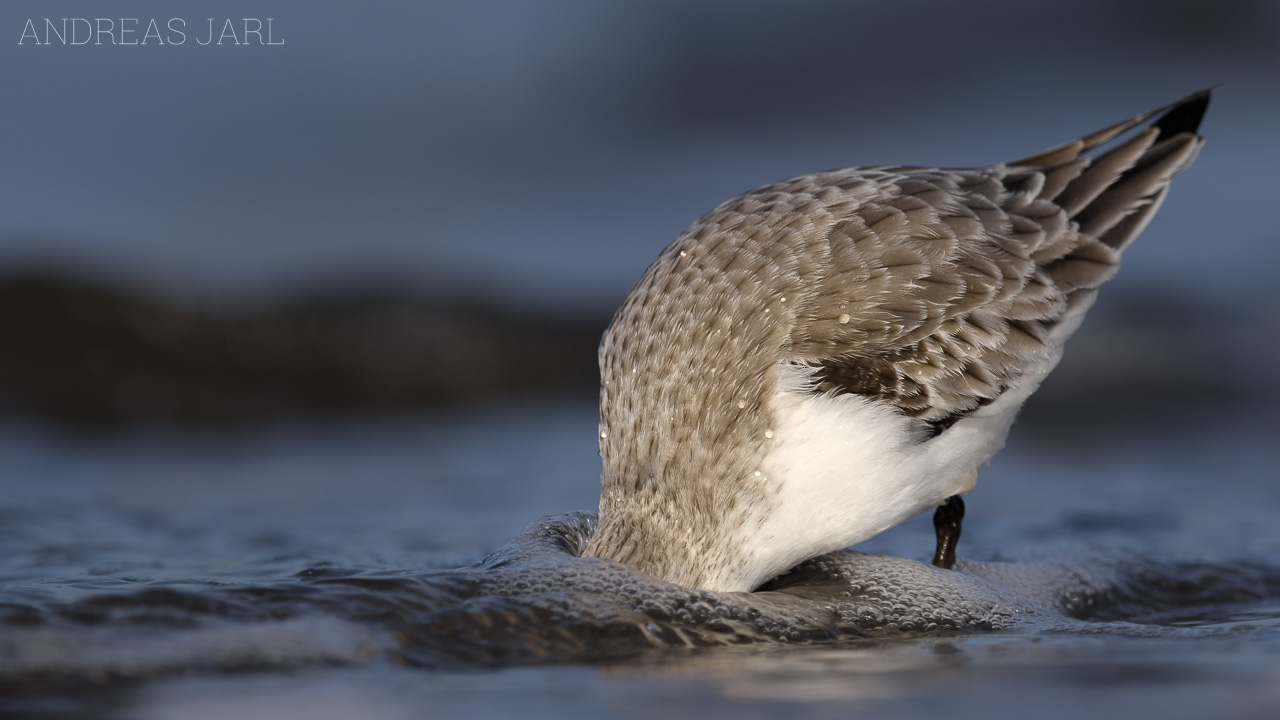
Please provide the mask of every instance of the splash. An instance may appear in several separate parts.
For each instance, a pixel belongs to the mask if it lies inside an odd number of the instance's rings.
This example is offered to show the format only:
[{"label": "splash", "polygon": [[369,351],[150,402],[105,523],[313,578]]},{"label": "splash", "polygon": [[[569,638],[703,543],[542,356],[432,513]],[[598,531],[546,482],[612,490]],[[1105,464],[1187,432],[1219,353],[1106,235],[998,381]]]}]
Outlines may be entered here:
[{"label": "splash", "polygon": [[1186,620],[1209,608],[1235,607],[1240,612],[1280,599],[1280,570],[1254,565],[1165,564],[1115,553],[1083,552],[1056,562],[1020,563],[959,562],[954,571],[896,557],[841,551],[808,561],[753,593],[710,593],[658,582],[625,565],[579,556],[596,524],[593,514],[577,513],[546,517],[477,565],[446,571],[346,570],[321,566],[267,581],[239,582],[201,580],[44,582],[0,587],[0,686],[27,688],[154,677],[189,670],[219,671],[362,663],[382,658],[424,668],[494,667],[514,664],[624,660],[654,649],[771,644],[821,644],[856,638],[886,639],[1000,631],[1008,633],[1098,633],[1165,638],[1275,632],[1274,628],[1252,624],[1202,625]]}]

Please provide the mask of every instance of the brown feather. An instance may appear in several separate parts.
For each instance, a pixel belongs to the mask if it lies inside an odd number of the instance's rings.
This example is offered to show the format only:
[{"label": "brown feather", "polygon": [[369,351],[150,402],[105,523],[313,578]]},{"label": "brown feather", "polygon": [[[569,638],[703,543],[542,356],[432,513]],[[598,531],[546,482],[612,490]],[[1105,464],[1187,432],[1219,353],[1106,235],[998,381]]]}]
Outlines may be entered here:
[{"label": "brown feather", "polygon": [[[1008,398],[1019,404],[1041,380],[1100,285],[1115,273],[1121,253],[1155,212],[1172,176],[1191,162],[1203,141],[1195,132],[1209,96],[1203,93],[1019,161],[980,169],[852,168],[813,174],[759,188],[723,203],[693,224],[655,260],[619,310],[601,344],[601,452],[604,464],[600,527],[585,553],[630,563],[658,577],[698,587],[721,568],[708,567],[699,557],[738,558],[724,527],[746,527],[760,521],[776,489],[759,472],[783,363],[815,367],[815,391],[864,395],[890,403],[937,433],[964,416]],[[1132,136],[1108,149],[1102,147],[1133,129]]]}]

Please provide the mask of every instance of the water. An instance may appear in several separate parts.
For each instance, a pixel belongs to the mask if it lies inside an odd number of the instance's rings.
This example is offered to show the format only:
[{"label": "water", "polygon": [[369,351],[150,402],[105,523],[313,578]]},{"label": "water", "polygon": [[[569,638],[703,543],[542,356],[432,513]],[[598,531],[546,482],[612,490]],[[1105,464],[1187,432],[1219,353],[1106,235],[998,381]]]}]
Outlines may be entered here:
[{"label": "water", "polygon": [[585,514],[536,523],[541,515],[593,508],[598,490],[594,406],[532,402],[375,423],[285,426],[232,437],[141,431],[106,437],[77,437],[12,423],[0,431],[0,712],[39,717],[422,717],[647,717],[659,712],[712,717],[845,716],[864,710],[892,718],[944,713],[959,717],[1061,717],[1142,712],[1174,717],[1274,717],[1280,705],[1280,572],[1269,563],[1280,548],[1280,530],[1271,518],[1280,498],[1266,423],[1188,425],[1180,438],[1106,428],[1071,445],[1042,441],[1032,417],[971,495],[959,573],[917,564],[933,551],[928,518],[919,518],[823,565],[782,578],[768,594],[716,596],[675,591],[628,571],[572,555],[591,523]]},{"label": "water", "polygon": [[[853,578],[909,577],[893,591],[800,585],[763,599],[682,600],[638,579],[588,570],[554,544],[467,572],[540,517],[596,505],[595,408],[550,402],[368,423],[292,426],[214,437],[159,430],[80,438],[16,423],[0,426],[0,717],[648,717],[885,717],[1280,716],[1274,561],[1280,548],[1273,400],[1276,359],[1273,192],[1277,12],[1265,3],[1180,3],[1176,12],[1152,13],[1135,2],[1042,3],[1012,12],[1002,3],[909,5],[812,3],[724,13],[726,3],[480,3],[449,8],[399,1],[365,14],[316,0],[272,3],[287,48],[45,48],[13,43],[23,19],[51,14],[42,2],[5,3],[1,73],[11,101],[0,125],[13,139],[0,178],[10,202],[0,220],[0,254],[8,271],[30,262],[97,269],[152,289],[235,303],[354,273],[411,278],[447,292],[476,288],[520,306],[609,312],[652,257],[691,220],[737,191],[799,173],[852,163],[977,164],[1028,153],[1225,80],[1205,125],[1210,144],[1131,255],[1103,307],[1143,283],[1170,291],[1094,346],[1092,367],[1120,393],[1135,376],[1164,383],[1136,401],[1163,399],[1159,416],[1131,423],[1076,397],[1072,431],[1025,422],[972,495],[960,556],[1013,566],[970,565],[951,575],[864,555]],[[926,517],[859,548],[915,561],[929,558],[934,540]],[[1246,411],[1169,402],[1215,396],[1236,377]],[[938,595],[944,611],[907,632],[889,622]],[[260,16],[256,3],[224,3],[186,15]],[[166,18],[168,4],[134,0],[120,15]],[[648,636],[628,620],[645,597],[654,600]],[[560,584],[535,600],[521,595],[531,578]],[[97,4],[69,2],[58,13],[92,17]]]}]

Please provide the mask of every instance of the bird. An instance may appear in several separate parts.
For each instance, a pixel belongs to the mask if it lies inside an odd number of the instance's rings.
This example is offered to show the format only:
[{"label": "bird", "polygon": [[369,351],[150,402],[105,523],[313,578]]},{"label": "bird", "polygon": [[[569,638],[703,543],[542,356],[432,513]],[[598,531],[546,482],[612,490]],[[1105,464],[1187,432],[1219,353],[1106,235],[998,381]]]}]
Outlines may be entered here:
[{"label": "bird", "polygon": [[597,527],[582,555],[624,563],[664,582],[711,592],[748,592],[810,558],[855,545],[931,508],[938,536],[933,565],[952,569],[964,511],[962,497],[975,489],[978,472],[1003,447],[1017,412],[1055,366],[1104,282],[1115,276],[1122,253],[1146,227],[1166,196],[1172,177],[1192,164],[1205,140],[1197,132],[1211,93],[1204,91],[1020,160],[985,167],[952,169],[906,166],[852,167],[805,175],[754,189],[720,204],[685,230],[652,263],[618,309],[599,344],[601,492]]}]

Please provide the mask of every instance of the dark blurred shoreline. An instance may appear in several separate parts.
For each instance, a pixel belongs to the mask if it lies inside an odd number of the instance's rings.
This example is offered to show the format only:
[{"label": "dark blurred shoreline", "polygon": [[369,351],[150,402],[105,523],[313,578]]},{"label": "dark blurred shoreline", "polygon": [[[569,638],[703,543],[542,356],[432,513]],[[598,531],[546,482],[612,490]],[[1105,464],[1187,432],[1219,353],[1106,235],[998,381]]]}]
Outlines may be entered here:
[{"label": "dark blurred shoreline", "polygon": [[0,415],[89,430],[144,424],[202,427],[234,427],[295,418],[380,416],[514,395],[552,394],[591,397],[596,391],[596,348],[608,318],[578,319],[519,312],[473,298],[433,296],[430,292],[377,287],[372,284],[333,287],[247,307],[209,308],[161,299],[90,278],[31,271],[0,278],[0,323],[6,339],[0,357]]},{"label": "dark blurred shoreline", "polygon": [[[41,270],[0,277],[0,326],[6,339],[0,357],[0,419],[36,422],[73,430],[108,431],[144,426],[227,431],[289,421],[381,418],[519,398],[593,401],[598,389],[597,347],[608,317],[568,316],[545,310],[519,310],[463,293],[372,282],[340,284],[255,303],[215,307],[146,293],[87,276]],[[1213,425],[1227,415],[1253,416],[1274,405],[1280,392],[1272,375],[1260,369],[1270,352],[1258,356],[1240,352],[1242,316],[1224,324],[1223,313],[1172,292],[1106,293],[1067,348],[1064,361],[1025,408],[1018,421],[1024,436],[1059,443],[1066,439],[1119,442],[1129,432],[1180,434]]]}]

